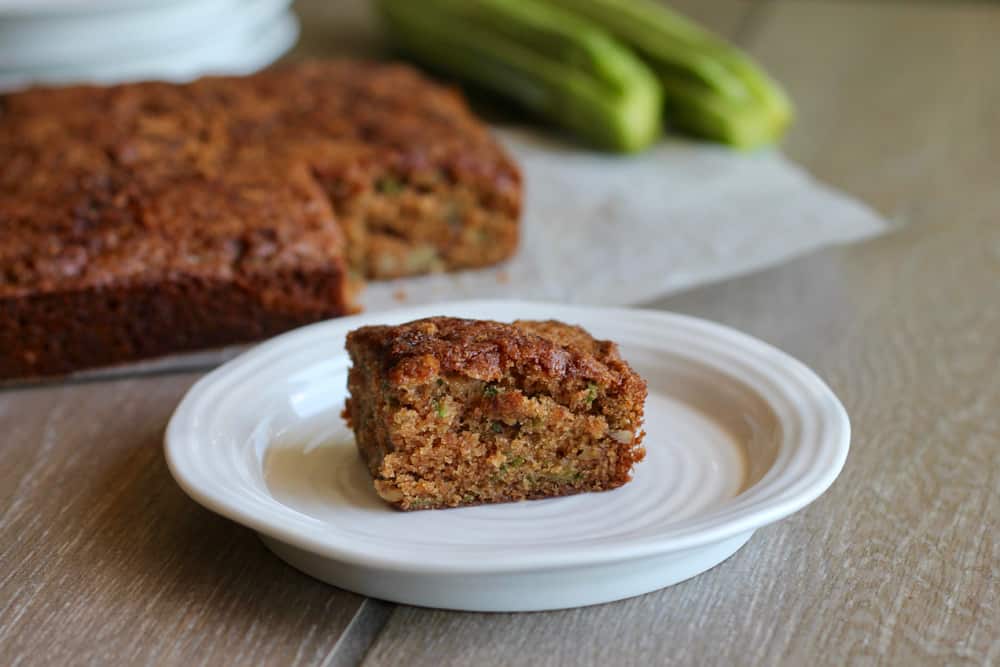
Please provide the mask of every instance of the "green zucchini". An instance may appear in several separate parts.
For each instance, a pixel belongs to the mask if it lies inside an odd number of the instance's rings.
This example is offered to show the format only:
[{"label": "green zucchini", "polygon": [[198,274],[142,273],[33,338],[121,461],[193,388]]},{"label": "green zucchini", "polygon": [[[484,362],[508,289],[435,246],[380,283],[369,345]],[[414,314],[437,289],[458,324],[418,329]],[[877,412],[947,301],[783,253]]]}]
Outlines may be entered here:
[{"label": "green zucchini", "polygon": [[507,96],[529,110],[577,134],[596,147],[629,153],[645,148],[658,138],[662,126],[663,94],[656,75],[641,59],[589,20],[539,0],[378,0],[378,7],[394,41],[404,51],[422,63]]},{"label": "green zucchini", "polygon": [[780,86],[767,76],[746,54],[655,0],[548,0],[553,4],[597,23],[625,44],[635,49],[657,74],[663,86],[668,120],[680,129],[740,147],[750,147],[778,140],[793,119],[794,112],[790,101]]}]

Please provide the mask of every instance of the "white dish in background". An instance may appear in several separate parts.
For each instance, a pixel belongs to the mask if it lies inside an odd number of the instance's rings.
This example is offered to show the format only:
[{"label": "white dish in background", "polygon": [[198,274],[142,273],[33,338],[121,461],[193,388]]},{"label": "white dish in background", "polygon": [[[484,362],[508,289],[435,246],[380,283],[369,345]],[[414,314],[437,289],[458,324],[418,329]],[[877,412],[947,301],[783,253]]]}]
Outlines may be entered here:
[{"label": "white dish in background", "polygon": [[30,17],[57,14],[93,14],[114,11],[127,11],[154,6],[176,4],[185,0],[0,0],[0,18],[15,17]]},{"label": "white dish in background", "polygon": [[61,14],[46,13],[36,16],[0,19],[0,71],[107,65],[135,59],[161,58],[190,47],[197,47],[213,42],[218,36],[258,28],[266,21],[272,20],[288,7],[290,0],[176,0],[168,3],[139,6],[128,10]]},{"label": "white dish in background", "polygon": [[[167,427],[166,458],[175,479],[196,502],[255,530],[276,554],[311,576],[362,594],[414,605],[470,610],[505,611],[553,609],[600,603],[637,595],[682,581],[716,565],[740,548],[757,528],[791,514],[819,496],[838,475],[848,452],[849,422],[841,403],[814,373],[782,352],[734,330],[693,318],[661,312],[502,301],[443,304],[332,320],[284,334],[255,348],[204,377],[185,396]],[[617,341],[624,356],[648,382],[646,460],[636,466],[634,481],[614,491],[500,505],[405,513],[390,508],[378,498],[341,417],[348,363],[343,341],[347,331],[369,323],[397,323],[432,315],[509,320],[553,318],[582,325],[598,337]]]},{"label": "white dish in background", "polygon": [[29,71],[0,71],[0,90],[13,90],[36,84],[98,83],[105,84],[139,80],[159,80],[183,82],[208,74],[249,74],[274,62],[294,45],[299,33],[298,19],[290,12],[283,12],[258,24],[245,25],[238,22],[227,28],[216,32],[213,37],[196,46],[180,48],[176,51],[148,59],[136,58],[115,62],[56,68],[45,68]]}]

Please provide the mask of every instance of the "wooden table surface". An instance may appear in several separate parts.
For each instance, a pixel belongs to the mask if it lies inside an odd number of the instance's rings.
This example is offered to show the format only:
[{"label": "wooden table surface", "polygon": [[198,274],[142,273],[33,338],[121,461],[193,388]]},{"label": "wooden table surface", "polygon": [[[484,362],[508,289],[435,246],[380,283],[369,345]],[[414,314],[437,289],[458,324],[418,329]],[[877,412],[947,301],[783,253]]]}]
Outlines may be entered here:
[{"label": "wooden table surface", "polygon": [[[168,374],[0,391],[0,664],[168,664],[481,665],[824,664],[963,665],[1000,664],[1000,76],[1000,6],[994,3],[837,0],[688,0],[677,4],[752,51],[789,88],[801,111],[785,151],[824,180],[861,198],[903,225],[891,235],[855,246],[828,249],[758,274],[678,295],[650,305],[720,321],[769,341],[814,367],[843,399],[854,423],[852,451],[842,475],[827,494],[792,518],[760,530],[743,549],[720,566],[680,585],[622,602],[567,611],[527,614],[478,614],[431,611],[366,599],[311,580],[272,557],[251,532],[206,511],[185,497],[167,472],[161,448],[162,431],[174,405],[199,374]],[[300,54],[366,49],[370,33],[362,5],[314,0],[298,4],[308,18]]]}]

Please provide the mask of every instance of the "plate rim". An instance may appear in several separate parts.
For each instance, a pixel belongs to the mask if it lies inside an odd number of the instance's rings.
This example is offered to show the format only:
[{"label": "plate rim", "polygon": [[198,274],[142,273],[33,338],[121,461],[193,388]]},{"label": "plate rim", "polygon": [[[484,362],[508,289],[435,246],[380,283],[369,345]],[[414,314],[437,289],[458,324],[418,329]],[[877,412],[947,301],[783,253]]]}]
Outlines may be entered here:
[{"label": "plate rim", "polygon": [[[201,506],[274,539],[327,558],[357,566],[400,572],[478,574],[599,565],[684,551],[712,544],[778,521],[807,506],[828,489],[843,469],[849,450],[851,431],[848,413],[836,395],[815,372],[790,355],[765,342],[726,325],[688,315],[647,309],[559,304],[543,301],[477,299],[408,307],[331,319],[304,326],[268,339],[205,375],[189,388],[171,416],[164,435],[164,449],[169,471],[182,490]],[[790,377],[794,373],[815,392],[813,405],[823,404],[826,429],[815,451],[826,453],[827,467],[805,487],[777,499],[760,501],[756,507],[737,509],[736,516],[682,536],[663,535],[613,544],[590,545],[591,548],[529,554],[507,553],[499,557],[414,562],[404,557],[374,554],[307,534],[296,527],[289,528],[240,506],[239,498],[227,498],[227,491],[201,485],[185,466],[182,443],[189,438],[197,439],[191,419],[199,400],[212,386],[234,373],[255,364],[267,366],[285,347],[329,329],[345,330],[391,318],[401,321],[453,311],[489,308],[498,311],[539,307],[557,311],[553,316],[564,319],[573,312],[658,321],[661,325],[691,327],[737,341],[764,356],[769,356],[781,361]],[[734,501],[754,489],[767,488],[764,478],[734,497]],[[274,503],[289,512],[296,512],[271,497]]]}]

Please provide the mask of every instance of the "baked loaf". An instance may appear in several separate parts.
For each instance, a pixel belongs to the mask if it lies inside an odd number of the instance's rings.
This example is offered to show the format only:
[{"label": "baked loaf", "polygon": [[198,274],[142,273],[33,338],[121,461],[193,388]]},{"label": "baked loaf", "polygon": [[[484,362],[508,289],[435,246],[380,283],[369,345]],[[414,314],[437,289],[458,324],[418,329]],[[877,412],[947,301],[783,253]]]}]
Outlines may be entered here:
[{"label": "baked loaf", "polygon": [[155,83],[39,89],[0,96],[0,378],[54,374],[179,351],[252,340],[308,322],[353,311],[351,275],[384,278],[486,265],[506,258],[516,249],[521,180],[516,168],[455,93],[430,82],[408,67],[342,61],[301,63],[246,77],[213,77],[182,85]]},{"label": "baked loaf", "polygon": [[368,326],[349,333],[346,346],[353,364],[348,375],[349,396],[344,413],[355,434],[358,448],[373,477],[375,489],[384,500],[404,510],[439,508],[556,496],[615,488],[629,481],[632,466],[644,456],[642,423],[646,384],[621,358],[614,343],[595,340],[584,329],[554,321],[517,321],[512,324],[438,317],[395,326]]}]

